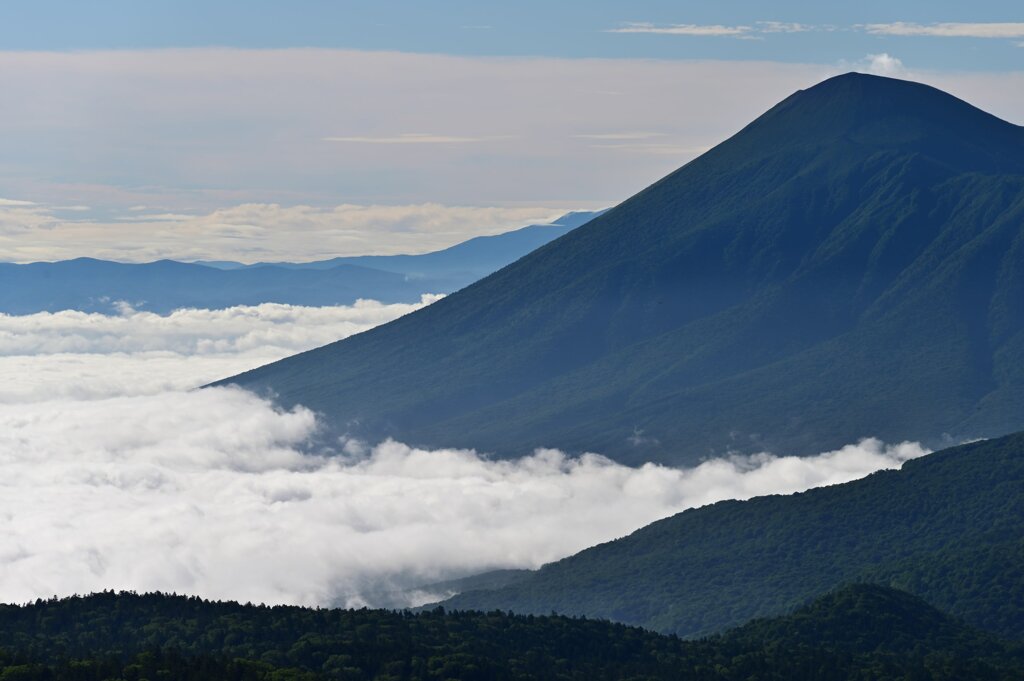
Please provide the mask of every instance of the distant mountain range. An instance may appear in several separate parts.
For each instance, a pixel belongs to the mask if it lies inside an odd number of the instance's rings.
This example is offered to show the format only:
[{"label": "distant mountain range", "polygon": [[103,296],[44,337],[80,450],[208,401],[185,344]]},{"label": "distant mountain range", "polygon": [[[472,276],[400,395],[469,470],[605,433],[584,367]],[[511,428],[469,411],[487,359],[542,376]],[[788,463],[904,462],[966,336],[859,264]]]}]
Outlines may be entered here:
[{"label": "distant mountain range", "polygon": [[692,463],[712,454],[767,450],[801,455],[826,451],[868,436],[937,444],[1024,429],[1024,130],[924,84],[849,73],[788,97],[733,137],[607,213],[437,304],[366,333],[236,376],[227,382],[278,395],[283,405],[304,404],[321,412],[336,431],[375,440],[390,436],[417,445],[470,447],[517,456],[538,446],[602,452],[624,462]]},{"label": "distant mountain range", "polygon": [[686,511],[646,527],[622,539],[602,544],[523,576],[470,590],[442,603],[446,608],[563,614],[602,618],[689,637],[712,634],[755,618],[780,615],[819,595],[850,582],[876,583],[905,590],[977,627],[1010,639],[1024,639],[1024,433],[948,449],[905,463],[901,470],[879,472],[861,480],[787,496],[767,496],[744,501],[728,501]]},{"label": "distant mountain range", "polygon": [[548,225],[533,225],[499,235],[476,238],[441,251],[418,255],[350,257],[309,263],[262,263],[254,265],[227,262],[185,263],[167,260],[141,264],[129,264],[85,258],[51,263],[13,264],[0,262],[0,313],[21,314],[69,309],[110,312],[115,302],[126,302],[140,309],[161,313],[184,307],[215,308],[271,302],[316,306],[350,304],[361,298],[389,302],[417,302],[423,293],[450,293],[522,257],[534,249],[573,230],[601,212],[573,212]]},{"label": "distant mountain range", "polygon": [[343,265],[354,266],[401,274],[414,279],[443,279],[458,280],[464,286],[498,270],[534,250],[599,216],[605,211],[576,211],[560,217],[551,224],[531,225],[509,232],[493,236],[477,237],[443,250],[419,255],[367,256],[340,257],[307,263],[265,262],[248,265],[226,261],[200,263],[224,269],[254,268],[272,266],[293,269],[328,269]]}]

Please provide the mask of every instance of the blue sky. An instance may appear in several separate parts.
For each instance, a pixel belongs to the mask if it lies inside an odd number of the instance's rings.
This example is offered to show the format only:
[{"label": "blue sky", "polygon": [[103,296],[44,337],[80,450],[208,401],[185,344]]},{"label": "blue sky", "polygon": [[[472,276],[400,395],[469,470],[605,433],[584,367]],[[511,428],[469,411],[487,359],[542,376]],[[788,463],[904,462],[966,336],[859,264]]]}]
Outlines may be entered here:
[{"label": "blue sky", "polygon": [[790,93],[845,71],[857,70],[931,83],[1017,124],[1024,123],[1024,9],[1009,2],[908,2],[800,3],[620,1],[404,2],[40,0],[7,4],[0,30],[0,260],[25,261],[90,256],[135,261],[167,257],[184,259],[297,260],[369,253],[420,252],[556,216],[568,210],[605,208],[633,194],[721,141]]},{"label": "blue sky", "polygon": [[[1024,60],[1024,34],[1002,31],[967,30],[931,31],[939,24],[1010,24],[1024,21],[1021,3],[1004,0],[992,2],[881,2],[877,0],[838,3],[776,2],[684,2],[660,0],[616,1],[594,0],[491,2],[448,0],[429,2],[296,1],[119,1],[39,0],[6,7],[0,42],[7,49],[44,50],[228,46],[248,48],[321,47],[479,55],[701,59],[749,59],[806,62],[833,62],[864,52],[899,52],[903,61],[933,68],[1002,70],[1019,68]],[[651,24],[655,30],[673,26],[750,28],[735,34],[609,33],[630,24]],[[918,30],[881,30],[870,25],[912,24]],[[780,24],[799,24],[802,31],[782,30]]]}]

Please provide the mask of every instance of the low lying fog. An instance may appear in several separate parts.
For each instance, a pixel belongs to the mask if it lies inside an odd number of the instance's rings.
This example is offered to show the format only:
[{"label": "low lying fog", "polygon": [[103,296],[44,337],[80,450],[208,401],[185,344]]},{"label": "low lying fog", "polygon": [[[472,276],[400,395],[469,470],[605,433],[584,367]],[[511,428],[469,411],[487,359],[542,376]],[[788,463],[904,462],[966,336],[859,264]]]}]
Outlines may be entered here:
[{"label": "low lying fog", "polygon": [[400,443],[343,443],[344,456],[318,456],[300,451],[317,427],[315,416],[305,408],[285,413],[241,389],[216,389],[188,392],[184,389],[369,327],[409,311],[415,307],[361,303],[353,307],[317,308],[271,305],[217,311],[189,310],[163,317],[130,310],[111,317],[67,312],[0,319],[0,603],[111,588],[172,591],[253,602],[392,606],[418,604],[439,596],[415,589],[419,585],[497,567],[535,567],[687,508],[725,499],[794,491],[852,480],[927,453],[918,444],[865,441],[808,459],[763,455],[712,460],[690,469],[622,466],[593,453],[574,459],[554,450],[527,452],[515,461],[490,461],[485,454],[464,450],[419,451]]},{"label": "low lying fog", "polygon": [[255,306],[239,306],[220,310],[184,309],[163,316],[122,305],[118,315],[66,311],[18,316],[0,314],[0,403],[44,400],[59,396],[86,398],[151,394],[168,390],[186,390],[364,331],[430,304],[443,296],[424,295],[419,304],[386,304],[362,300],[351,306],[311,307],[268,303]]}]

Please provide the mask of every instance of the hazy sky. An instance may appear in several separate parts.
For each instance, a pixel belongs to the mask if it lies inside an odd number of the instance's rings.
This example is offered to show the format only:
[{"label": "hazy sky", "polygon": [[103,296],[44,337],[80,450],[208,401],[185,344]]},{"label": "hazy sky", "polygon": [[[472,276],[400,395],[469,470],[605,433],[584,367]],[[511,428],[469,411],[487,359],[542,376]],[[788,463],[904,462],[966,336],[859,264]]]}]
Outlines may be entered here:
[{"label": "hazy sky", "polygon": [[[707,2],[670,0],[520,0],[516,2],[482,2],[478,0],[393,1],[383,0],[247,0],[92,0],[39,0],[5,7],[0,42],[9,49],[62,50],[225,46],[249,48],[316,47],[441,53],[462,55],[761,60],[797,62],[836,62],[872,52],[896,52],[907,62],[942,69],[1014,70],[1020,67],[1019,43],[1024,41],[1024,12],[1015,0],[978,1],[930,0],[810,3],[800,0]],[[615,33],[632,27],[637,32]]]},{"label": "hazy sky", "polygon": [[620,201],[724,139],[786,95],[829,76],[855,69],[931,82],[1018,124],[1024,119],[1024,16],[1012,3],[856,3],[849,6],[778,2],[767,12],[761,3],[600,2],[518,3],[442,2],[33,2],[5,8],[0,37],[0,260],[25,261],[91,256],[133,261],[161,258],[312,259],[359,253],[420,252],[552,217],[569,209],[606,207]]}]

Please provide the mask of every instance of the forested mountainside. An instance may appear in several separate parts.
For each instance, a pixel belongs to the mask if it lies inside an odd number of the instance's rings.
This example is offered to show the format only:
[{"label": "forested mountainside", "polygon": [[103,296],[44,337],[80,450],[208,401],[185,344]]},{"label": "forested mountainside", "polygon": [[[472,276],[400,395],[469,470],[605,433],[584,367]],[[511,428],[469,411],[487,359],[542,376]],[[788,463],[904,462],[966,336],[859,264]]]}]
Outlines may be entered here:
[{"label": "forested mountainside", "polygon": [[553,616],[516,616],[504,613],[449,613],[439,610],[415,614],[367,610],[326,610],[217,603],[179,596],[107,593],[0,608],[0,677],[6,681],[172,678],[179,680],[301,680],[330,679],[390,681],[432,679],[493,680],[544,679],[561,680],[692,679],[696,681],[871,679],[878,681],[910,679],[1016,679],[1024,670],[1019,647],[980,633],[915,598],[887,589],[853,585],[780,619],[755,622],[723,636],[694,643],[608,622]]},{"label": "forested mountainside", "polygon": [[943,450],[905,463],[901,470],[881,471],[861,480],[786,496],[766,496],[743,501],[728,501],[686,511],[643,528],[626,537],[582,551],[501,588],[465,592],[445,602],[446,608],[497,609],[539,614],[553,612],[604,618],[689,637],[711,634],[754,618],[781,614],[808,599],[850,581],[871,581],[907,590],[978,627],[1009,638],[1024,639],[1024,449],[1024,433]]}]

